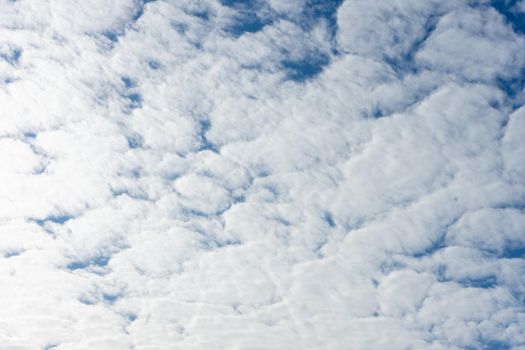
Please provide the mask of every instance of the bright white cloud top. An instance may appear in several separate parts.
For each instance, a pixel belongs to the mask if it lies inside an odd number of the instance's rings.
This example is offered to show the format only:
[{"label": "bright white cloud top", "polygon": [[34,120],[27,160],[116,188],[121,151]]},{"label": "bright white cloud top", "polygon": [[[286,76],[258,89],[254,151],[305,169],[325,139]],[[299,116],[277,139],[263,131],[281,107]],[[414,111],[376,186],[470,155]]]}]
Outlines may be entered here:
[{"label": "bright white cloud top", "polygon": [[525,1],[317,0],[156,0],[0,0],[0,349],[298,349],[525,349]]}]

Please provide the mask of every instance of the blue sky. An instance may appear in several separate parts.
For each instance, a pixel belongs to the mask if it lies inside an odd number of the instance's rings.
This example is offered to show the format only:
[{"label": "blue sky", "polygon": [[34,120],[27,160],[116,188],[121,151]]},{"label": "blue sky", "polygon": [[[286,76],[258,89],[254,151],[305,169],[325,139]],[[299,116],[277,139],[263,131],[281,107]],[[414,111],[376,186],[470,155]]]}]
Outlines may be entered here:
[{"label": "blue sky", "polygon": [[525,1],[309,0],[198,1],[84,0],[0,1],[0,161],[0,349],[334,349],[521,349],[525,347],[525,106]]}]

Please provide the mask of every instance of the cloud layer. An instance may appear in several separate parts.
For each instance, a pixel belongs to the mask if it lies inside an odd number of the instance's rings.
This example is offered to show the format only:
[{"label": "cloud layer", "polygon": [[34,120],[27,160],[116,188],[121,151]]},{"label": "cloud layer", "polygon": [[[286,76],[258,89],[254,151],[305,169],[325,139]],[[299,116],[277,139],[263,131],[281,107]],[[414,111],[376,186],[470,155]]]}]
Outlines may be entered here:
[{"label": "cloud layer", "polygon": [[306,0],[200,1],[0,0],[0,269],[0,349],[525,349],[525,27],[525,1],[328,1]]}]

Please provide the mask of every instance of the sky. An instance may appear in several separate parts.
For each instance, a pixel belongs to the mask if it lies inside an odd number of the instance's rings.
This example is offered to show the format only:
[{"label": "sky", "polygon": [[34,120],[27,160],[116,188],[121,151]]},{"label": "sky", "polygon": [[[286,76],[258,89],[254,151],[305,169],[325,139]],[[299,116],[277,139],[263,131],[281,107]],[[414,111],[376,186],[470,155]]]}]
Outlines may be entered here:
[{"label": "sky", "polygon": [[525,350],[525,0],[149,0],[0,0],[0,349],[258,350],[439,349]]}]

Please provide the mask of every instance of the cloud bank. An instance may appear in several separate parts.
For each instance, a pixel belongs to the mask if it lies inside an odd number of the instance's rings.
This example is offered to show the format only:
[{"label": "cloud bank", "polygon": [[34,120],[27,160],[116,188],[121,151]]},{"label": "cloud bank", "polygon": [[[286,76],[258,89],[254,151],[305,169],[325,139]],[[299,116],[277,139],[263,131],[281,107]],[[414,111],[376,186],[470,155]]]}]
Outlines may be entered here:
[{"label": "cloud bank", "polygon": [[525,1],[438,1],[200,0],[117,0],[0,0],[0,349],[525,349]]}]

